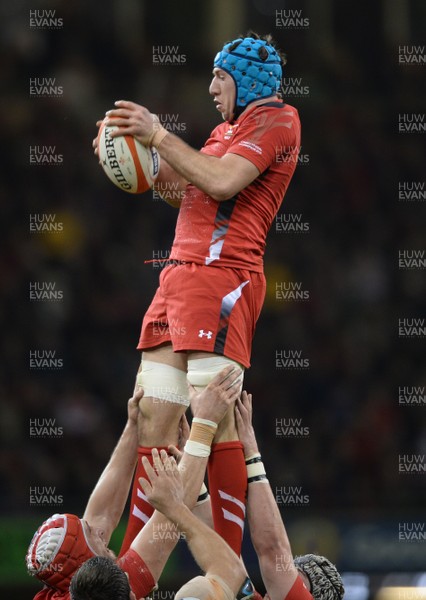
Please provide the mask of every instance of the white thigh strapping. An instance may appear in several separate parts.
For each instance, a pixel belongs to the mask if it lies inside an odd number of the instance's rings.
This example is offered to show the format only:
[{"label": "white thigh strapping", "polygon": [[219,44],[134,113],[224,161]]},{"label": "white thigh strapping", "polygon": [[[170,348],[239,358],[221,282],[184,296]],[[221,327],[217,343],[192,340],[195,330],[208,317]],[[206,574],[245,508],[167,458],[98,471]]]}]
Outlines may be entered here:
[{"label": "white thigh strapping", "polygon": [[142,370],[137,374],[136,384],[143,388],[145,396],[183,405],[189,407],[189,397],[186,373],[172,366],[154,361],[142,360]]},{"label": "white thigh strapping", "polygon": [[[187,378],[189,383],[195,387],[195,389],[199,391],[206,387],[215,376],[227,366],[232,365],[238,368],[244,372],[244,367],[238,363],[224,356],[214,356],[210,357],[197,359],[188,359],[188,371]],[[242,385],[243,378],[241,378],[241,383]]]}]

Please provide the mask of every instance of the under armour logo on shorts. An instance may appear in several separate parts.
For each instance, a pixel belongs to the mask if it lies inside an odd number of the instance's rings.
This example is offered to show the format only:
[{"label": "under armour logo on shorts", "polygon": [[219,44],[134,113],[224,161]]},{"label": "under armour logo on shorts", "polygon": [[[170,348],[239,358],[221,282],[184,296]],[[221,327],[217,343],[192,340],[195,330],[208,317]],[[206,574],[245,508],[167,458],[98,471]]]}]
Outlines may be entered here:
[{"label": "under armour logo on shorts", "polygon": [[201,338],[205,336],[208,338],[206,339],[211,339],[213,334],[213,332],[211,331],[204,332],[204,331],[202,328],[199,332],[198,337]]}]

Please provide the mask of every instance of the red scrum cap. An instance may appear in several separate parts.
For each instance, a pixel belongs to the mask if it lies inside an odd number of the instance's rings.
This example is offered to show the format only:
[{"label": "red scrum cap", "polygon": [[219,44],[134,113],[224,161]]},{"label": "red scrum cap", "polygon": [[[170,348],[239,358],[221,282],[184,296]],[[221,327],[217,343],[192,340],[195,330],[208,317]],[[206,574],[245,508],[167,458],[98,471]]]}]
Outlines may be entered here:
[{"label": "red scrum cap", "polygon": [[68,591],[71,579],[77,569],[87,560],[97,554],[90,547],[86,539],[81,520],[76,515],[68,514],[54,514],[41,525],[34,535],[27,552],[26,559],[27,569],[30,575],[34,576],[50,587],[63,592]]}]

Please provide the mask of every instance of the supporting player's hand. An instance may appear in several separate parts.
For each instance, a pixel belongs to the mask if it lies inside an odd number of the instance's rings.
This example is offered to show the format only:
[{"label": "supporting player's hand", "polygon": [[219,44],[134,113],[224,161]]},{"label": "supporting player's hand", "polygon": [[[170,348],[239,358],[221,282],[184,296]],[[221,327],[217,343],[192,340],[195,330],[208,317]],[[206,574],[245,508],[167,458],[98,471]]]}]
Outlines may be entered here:
[{"label": "supporting player's hand", "polygon": [[133,135],[138,141],[147,146],[149,145],[153,137],[154,133],[162,128],[161,124],[157,116],[151,113],[147,108],[132,102],[123,100],[119,100],[114,103],[116,108],[110,110],[106,112],[106,125],[113,125],[118,126],[117,130],[110,133],[111,137],[116,137],[126,135]]},{"label": "supporting player's hand", "polygon": [[178,507],[183,505],[184,491],[183,484],[178,467],[174,458],[167,455],[166,450],[162,450],[160,455],[155,447],[152,451],[153,463],[153,467],[146,457],[141,458],[145,469],[148,479],[140,478],[139,482],[145,495],[150,503],[167,517]]},{"label": "supporting player's hand", "polygon": [[218,424],[225,415],[228,409],[237,399],[241,391],[243,375],[243,371],[235,366],[230,365],[217,374],[211,382],[200,393],[189,383],[189,394],[193,416],[210,420]]},{"label": "supporting player's hand", "polygon": [[258,452],[258,448],[254,430],[252,423],[252,395],[247,393],[246,391],[242,391],[241,397],[237,400],[235,408],[235,417],[238,436],[244,447],[244,452],[246,457]]},{"label": "supporting player's hand", "polygon": [[128,412],[128,421],[133,423],[137,425],[139,412],[139,404],[145,392],[140,387],[128,401],[128,406],[127,404]]}]

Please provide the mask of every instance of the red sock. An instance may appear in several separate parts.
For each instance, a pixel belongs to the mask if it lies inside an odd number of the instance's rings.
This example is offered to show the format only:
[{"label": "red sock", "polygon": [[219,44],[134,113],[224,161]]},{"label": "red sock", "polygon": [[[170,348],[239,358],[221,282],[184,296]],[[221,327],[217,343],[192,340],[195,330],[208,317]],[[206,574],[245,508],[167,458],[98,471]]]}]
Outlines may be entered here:
[{"label": "red sock", "polygon": [[[144,447],[140,446],[138,449],[138,459],[133,484],[130,506],[129,517],[125,534],[120,551],[119,558],[128,550],[131,544],[139,532],[144,526],[154,512],[154,508],[148,502],[139,484],[139,478],[143,477],[148,478],[142,463],[142,457],[146,456],[152,465],[152,460],[151,447]],[[158,450],[162,449],[160,446]]]},{"label": "red sock", "polygon": [[235,552],[240,556],[244,527],[246,496],[247,492],[247,475],[242,442],[238,441],[230,441],[213,444],[208,466],[209,491],[211,496],[214,528]]}]

